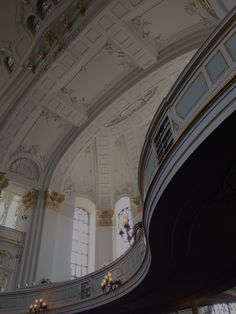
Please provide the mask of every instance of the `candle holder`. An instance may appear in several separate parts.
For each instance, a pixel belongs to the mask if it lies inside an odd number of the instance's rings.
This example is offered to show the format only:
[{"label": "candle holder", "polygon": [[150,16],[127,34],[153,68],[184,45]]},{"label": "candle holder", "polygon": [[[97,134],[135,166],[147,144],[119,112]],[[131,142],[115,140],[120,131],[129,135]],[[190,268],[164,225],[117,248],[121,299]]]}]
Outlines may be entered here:
[{"label": "candle holder", "polygon": [[123,240],[125,242],[129,242],[127,243],[131,244],[132,240],[135,240],[137,236],[138,231],[143,229],[143,225],[142,222],[140,222],[136,223],[132,228],[129,222],[129,216],[132,208],[126,207],[119,212],[118,217],[120,228],[119,234]]},{"label": "candle holder", "polygon": [[109,271],[104,277],[101,282],[101,288],[103,292],[103,293],[107,294],[111,292],[111,291],[115,291],[121,284],[121,280],[119,279],[113,280],[111,271],[110,273]]},{"label": "candle holder", "polygon": [[45,313],[47,309],[47,303],[41,298],[39,299],[35,299],[34,303],[29,306],[30,313]]}]

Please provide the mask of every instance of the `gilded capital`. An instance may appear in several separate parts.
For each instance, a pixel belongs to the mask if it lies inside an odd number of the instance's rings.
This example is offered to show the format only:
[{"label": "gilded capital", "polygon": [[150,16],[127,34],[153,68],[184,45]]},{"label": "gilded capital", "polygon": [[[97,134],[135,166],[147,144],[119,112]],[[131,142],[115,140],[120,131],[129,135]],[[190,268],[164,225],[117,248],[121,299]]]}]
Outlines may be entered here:
[{"label": "gilded capital", "polygon": [[24,195],[23,195],[22,199],[23,209],[22,207],[23,212],[27,212],[27,211],[35,208],[36,206],[39,193],[37,190],[33,189],[27,193]]},{"label": "gilded capital", "polygon": [[64,201],[65,197],[65,196],[56,192],[51,190],[52,189],[48,189],[45,193],[45,207],[48,208],[49,208],[58,212],[60,209],[60,204]]},{"label": "gilded capital", "polygon": [[97,226],[111,226],[113,225],[113,221],[112,219],[114,214],[114,210],[110,209],[111,210],[97,210],[96,212],[97,222]]},{"label": "gilded capital", "polygon": [[8,186],[9,181],[10,180],[5,177],[5,173],[0,172],[0,197],[1,195],[2,190]]}]

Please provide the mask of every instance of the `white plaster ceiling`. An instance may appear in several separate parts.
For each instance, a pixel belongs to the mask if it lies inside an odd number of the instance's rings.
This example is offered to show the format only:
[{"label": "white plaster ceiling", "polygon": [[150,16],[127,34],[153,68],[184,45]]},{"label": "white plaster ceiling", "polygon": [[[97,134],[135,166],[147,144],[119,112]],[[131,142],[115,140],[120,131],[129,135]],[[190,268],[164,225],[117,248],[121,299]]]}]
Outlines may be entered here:
[{"label": "white plaster ceiling", "polygon": [[[91,200],[101,209],[111,209],[120,196],[129,195],[134,197],[138,195],[137,174],[139,158],[146,131],[157,107],[197,48],[217,22],[201,5],[199,0],[107,0],[84,1],[86,8],[86,15],[81,17],[76,9],[78,1],[70,0],[60,1],[58,5],[54,5],[51,14],[43,20],[37,34],[33,36],[27,29],[25,21],[29,14],[35,14],[36,0],[24,5],[23,1],[4,0],[0,1],[0,14],[5,16],[0,21],[0,49],[4,48],[1,53],[0,78],[0,147],[0,159],[1,171],[5,171],[11,179],[44,190],[49,183],[54,190],[66,194],[67,202],[73,202],[76,197],[86,197]],[[2,59],[7,55],[14,57],[16,64],[11,73],[7,72]],[[53,30],[58,40],[50,48],[45,38],[47,30]],[[67,31],[62,24],[66,16],[72,20],[73,28]],[[40,61],[38,54],[40,49],[45,52],[46,57]],[[28,67],[30,62],[33,66],[33,74]]]}]

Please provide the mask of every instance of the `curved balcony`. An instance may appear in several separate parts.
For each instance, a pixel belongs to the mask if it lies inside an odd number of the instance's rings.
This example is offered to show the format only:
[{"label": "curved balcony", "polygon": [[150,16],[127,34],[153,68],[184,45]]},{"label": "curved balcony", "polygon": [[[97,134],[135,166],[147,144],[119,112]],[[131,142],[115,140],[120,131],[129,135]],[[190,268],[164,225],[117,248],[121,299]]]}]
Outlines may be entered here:
[{"label": "curved balcony", "polygon": [[[96,272],[72,281],[43,285],[0,294],[0,313],[25,313],[29,305],[37,298],[47,299],[50,313],[75,313],[89,310],[89,313],[99,313],[112,310],[113,313],[144,313],[159,312],[192,306],[192,304],[199,304],[211,295],[232,287],[236,280],[235,264],[236,256],[232,249],[235,236],[235,171],[234,164],[236,156],[232,148],[234,143],[236,101],[235,103],[235,64],[236,56],[235,9],[215,30],[190,62],[158,109],[147,134],[140,161],[139,178],[140,189],[144,202],[144,224],[147,235],[147,244],[143,233],[141,233],[130,249],[116,261]],[[100,284],[104,276],[109,270],[116,279],[121,280],[121,286],[108,294],[103,293]]]},{"label": "curved balcony", "polygon": [[[100,306],[120,297],[136,287],[140,282],[148,268],[150,257],[147,256],[146,243],[144,233],[140,231],[139,236],[129,250],[122,256],[114,262],[93,273],[75,280],[50,284],[45,284],[28,288],[22,288],[13,292],[3,293],[0,296],[0,313],[24,313],[29,312],[29,305],[34,303],[35,298],[36,299],[42,298],[47,301],[50,312],[57,313],[75,313],[78,311],[83,311]],[[121,281],[121,285],[116,290],[105,294],[101,288],[101,281],[108,272],[112,273],[113,278]]]}]

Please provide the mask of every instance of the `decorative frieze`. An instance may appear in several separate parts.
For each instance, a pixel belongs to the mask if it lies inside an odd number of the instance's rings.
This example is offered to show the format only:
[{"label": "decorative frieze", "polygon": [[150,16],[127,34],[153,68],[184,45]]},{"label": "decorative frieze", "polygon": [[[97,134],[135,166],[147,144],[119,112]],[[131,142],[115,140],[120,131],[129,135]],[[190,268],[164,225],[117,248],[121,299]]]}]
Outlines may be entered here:
[{"label": "decorative frieze", "polygon": [[10,180],[6,178],[4,173],[2,172],[0,172],[0,197],[1,195],[2,190],[8,186],[9,181]]},{"label": "decorative frieze", "polygon": [[45,207],[48,208],[49,208],[58,212],[60,210],[60,206],[63,201],[64,201],[65,197],[65,196],[56,192],[51,190],[52,189],[48,189],[45,193]]},{"label": "decorative frieze", "polygon": [[114,214],[114,210],[110,209],[111,210],[98,210],[96,211],[97,221],[97,226],[111,226],[113,225],[113,221],[112,219]]},{"label": "decorative frieze", "polygon": [[32,190],[25,194],[22,198],[22,205],[23,203],[22,211],[25,212],[29,211],[30,210],[35,208],[36,206],[39,193],[37,190],[33,189]]}]

